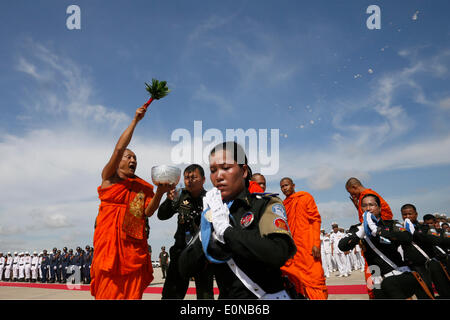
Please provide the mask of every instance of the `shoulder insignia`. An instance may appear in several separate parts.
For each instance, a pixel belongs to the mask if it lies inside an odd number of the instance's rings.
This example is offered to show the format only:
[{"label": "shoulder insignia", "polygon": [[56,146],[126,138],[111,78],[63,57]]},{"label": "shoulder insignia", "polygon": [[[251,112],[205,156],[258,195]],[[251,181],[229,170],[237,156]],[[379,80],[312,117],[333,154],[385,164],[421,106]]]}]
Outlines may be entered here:
[{"label": "shoulder insignia", "polygon": [[277,193],[269,193],[263,192],[265,193],[251,193],[250,196],[259,197],[278,197],[279,194]]},{"label": "shoulder insignia", "polygon": [[264,236],[273,233],[283,233],[291,236],[289,227],[286,216],[286,212],[284,207],[280,199],[276,197],[272,197],[264,210],[260,220],[259,225],[261,236]]},{"label": "shoulder insignia", "polygon": [[273,222],[275,226],[279,229],[281,229],[289,232],[289,228],[287,223],[284,219],[280,218],[276,218]]},{"label": "shoulder insignia", "polygon": [[273,205],[271,210],[272,210],[273,213],[285,219],[287,219],[287,216],[285,208],[283,204],[277,203]]}]

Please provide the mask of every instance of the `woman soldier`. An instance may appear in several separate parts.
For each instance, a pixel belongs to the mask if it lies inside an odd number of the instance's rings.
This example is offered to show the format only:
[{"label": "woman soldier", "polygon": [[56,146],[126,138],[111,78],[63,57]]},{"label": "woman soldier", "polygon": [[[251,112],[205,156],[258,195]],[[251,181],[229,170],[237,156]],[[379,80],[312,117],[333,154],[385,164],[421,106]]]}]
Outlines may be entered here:
[{"label": "woman soldier", "polygon": [[290,258],[295,254],[296,250],[287,222],[285,209],[282,202],[279,198],[270,195],[250,194],[248,188],[250,178],[246,155],[241,146],[234,142],[225,142],[213,148],[209,155],[210,165],[210,178],[214,188],[205,194],[200,233],[191,242],[181,255],[180,262],[180,272],[187,276],[197,272],[211,262],[220,293],[218,299],[289,299],[280,269],[285,263]]}]

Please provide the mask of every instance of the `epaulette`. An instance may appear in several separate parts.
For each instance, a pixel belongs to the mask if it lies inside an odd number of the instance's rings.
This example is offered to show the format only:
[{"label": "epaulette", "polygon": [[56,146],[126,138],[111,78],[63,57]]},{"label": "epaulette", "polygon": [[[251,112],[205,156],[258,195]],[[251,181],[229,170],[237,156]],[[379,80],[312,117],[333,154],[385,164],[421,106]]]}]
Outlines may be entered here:
[{"label": "epaulette", "polygon": [[279,194],[277,193],[269,193],[263,192],[265,193],[252,193],[249,195],[254,196],[258,198],[259,197],[267,197],[269,198],[274,197],[278,197]]}]

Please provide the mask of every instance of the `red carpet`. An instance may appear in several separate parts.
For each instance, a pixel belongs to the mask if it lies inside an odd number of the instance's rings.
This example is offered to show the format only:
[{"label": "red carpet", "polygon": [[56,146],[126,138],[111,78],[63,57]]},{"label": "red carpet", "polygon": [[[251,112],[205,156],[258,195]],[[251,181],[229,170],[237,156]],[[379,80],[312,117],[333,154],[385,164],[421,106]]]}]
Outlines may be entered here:
[{"label": "red carpet", "polygon": [[366,285],[334,285],[332,286],[327,286],[328,290],[328,294],[366,294],[368,293]]},{"label": "red carpet", "polygon": [[[90,287],[89,285],[73,285],[33,283],[2,282],[0,282],[0,286],[9,287],[28,287],[32,288],[53,289],[70,290],[74,290],[89,291]],[[335,285],[331,286],[328,286],[328,294],[367,294],[367,289],[365,285]],[[150,294],[162,294],[162,287],[158,286],[159,287],[149,287],[143,292]],[[194,288],[189,288],[186,294],[196,294],[196,289]],[[214,294],[218,294],[219,292],[218,288],[214,288]]]}]

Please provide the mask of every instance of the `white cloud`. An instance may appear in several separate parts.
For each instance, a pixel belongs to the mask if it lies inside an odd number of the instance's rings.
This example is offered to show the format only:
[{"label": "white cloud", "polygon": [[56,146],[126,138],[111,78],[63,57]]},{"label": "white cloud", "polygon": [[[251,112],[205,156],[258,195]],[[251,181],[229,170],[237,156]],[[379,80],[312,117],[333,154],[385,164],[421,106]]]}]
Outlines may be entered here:
[{"label": "white cloud", "polygon": [[131,119],[129,116],[123,113],[102,105],[92,103],[94,91],[91,81],[85,70],[70,59],[59,56],[43,45],[29,39],[24,41],[25,49],[23,52],[29,52],[26,56],[22,53],[19,55],[16,68],[17,70],[33,77],[35,81],[35,86],[31,88],[27,88],[26,97],[22,100],[27,112],[44,112],[52,116],[57,116],[63,114],[71,121],[94,121],[101,124],[107,124],[113,127],[122,126]]},{"label": "white cloud", "polygon": [[203,84],[201,84],[197,90],[192,94],[192,99],[211,104],[211,107],[216,107],[222,112],[230,114],[233,110],[233,105],[224,97],[219,94],[214,93]]},{"label": "white cloud", "polygon": [[67,227],[72,225],[68,220],[68,218],[62,214],[55,213],[44,217],[44,224],[51,228],[58,228]]},{"label": "white cloud", "polygon": [[421,168],[439,165],[450,165],[450,135],[416,141],[406,145],[377,148],[360,149],[353,152],[348,152],[348,148],[340,145],[309,152],[288,148],[280,150],[280,170],[276,177],[289,176],[295,179],[306,179],[309,187],[315,190],[326,190],[338,183],[343,185],[349,177],[356,176],[363,179],[369,175],[390,170],[413,168]]},{"label": "white cloud", "polygon": [[[450,108],[450,98],[445,98],[435,103],[427,97],[430,95],[425,88],[425,82],[420,79],[425,74],[438,78],[443,76],[448,64],[448,54],[446,50],[428,58],[418,60],[416,50],[409,49],[400,51],[401,55],[410,60],[410,65],[402,69],[379,75],[372,83],[370,94],[359,98],[354,96],[337,102],[332,117],[334,131],[328,144],[306,153],[289,149],[279,151],[282,159],[280,167],[284,175],[294,174],[297,178],[307,179],[309,186],[316,190],[330,189],[335,183],[345,181],[349,177],[395,169],[425,167],[450,164],[450,137],[447,130],[436,134],[428,130],[427,136],[411,135],[418,120],[407,109],[399,98],[404,96],[405,91],[410,93],[413,100],[417,103],[427,107]],[[419,126],[429,125],[421,122]],[[364,119],[360,120],[363,113]]]},{"label": "white cloud", "polygon": [[[199,50],[203,51],[201,55],[207,56],[206,61],[214,65],[221,65],[236,71],[236,76],[239,80],[234,81],[238,85],[231,88],[238,94],[246,87],[257,85],[259,88],[264,83],[271,88],[275,85],[288,81],[300,70],[303,64],[299,61],[298,56],[292,57],[288,56],[281,48],[286,44],[262,23],[247,16],[237,20],[240,13],[238,8],[236,12],[226,17],[213,15],[202,22],[189,34],[187,46],[183,52],[184,56],[196,59],[199,55]],[[242,38],[231,37],[225,33],[221,33],[221,29],[232,24],[246,30]],[[246,42],[247,37],[252,39],[251,43]],[[284,41],[292,41],[291,37]],[[192,59],[185,59],[192,62]]]},{"label": "white cloud", "polygon": [[13,226],[8,225],[4,224],[0,224],[0,236],[15,234],[19,233],[23,231],[20,227],[15,225]]},{"label": "white cloud", "polygon": [[210,16],[205,20],[199,23],[194,29],[188,36],[189,41],[194,42],[198,42],[199,39],[206,37],[209,32],[217,29],[230,23],[237,16],[237,12],[227,17],[223,17],[215,15]]},{"label": "white cloud", "polygon": [[281,41],[273,35],[263,32],[263,28],[259,27],[260,32],[253,35],[255,39],[263,49],[256,50],[249,44],[242,41],[230,40],[223,42],[224,49],[228,54],[229,61],[230,65],[238,71],[240,77],[238,82],[240,87],[252,86],[257,83],[260,86],[265,83],[268,87],[289,81],[302,67],[302,63],[295,58],[295,60],[288,59],[278,48],[283,46],[277,42]]},{"label": "white cloud", "polygon": [[[408,60],[409,65],[399,70],[379,74],[371,83],[370,92],[361,97],[350,96],[347,101],[337,101],[333,116],[333,125],[338,132],[334,136],[339,138],[334,142],[343,146],[348,146],[356,152],[368,143],[380,147],[400,137],[404,137],[416,124],[413,114],[409,114],[408,105],[403,105],[409,102],[405,97],[409,97],[416,103],[424,106],[445,108],[450,103],[446,99],[436,102],[427,96],[431,96],[424,80],[424,76],[430,76],[437,79],[447,76],[450,54],[449,50],[443,50],[430,57],[419,59],[418,48],[399,50],[399,55]],[[363,113],[366,115],[365,122],[358,118],[358,123],[353,120]]]},{"label": "white cloud", "polygon": [[446,110],[450,110],[450,97],[445,98],[440,100],[438,105],[442,108]]},{"label": "white cloud", "polygon": [[19,61],[17,66],[17,70],[21,71],[33,77],[34,78],[39,80],[42,79],[42,76],[37,73],[36,68],[33,64],[29,63],[27,60],[22,57],[18,59],[20,60]]},{"label": "white cloud", "polygon": [[[13,250],[40,250],[44,248],[92,244],[94,222],[98,211],[99,202],[97,192],[97,188],[101,182],[101,171],[111,155],[116,141],[131,119],[129,115],[92,102],[95,98],[94,90],[87,75],[72,61],[62,58],[40,44],[28,42],[30,56],[19,58],[17,70],[31,77],[36,83],[27,88],[27,93],[30,97],[29,107],[23,117],[24,125],[31,124],[31,128],[20,133],[5,133],[0,138],[0,174],[2,181],[0,188],[0,230],[2,249]],[[137,174],[151,183],[150,170],[154,164],[171,164],[170,151],[172,146],[169,142],[159,141],[155,138],[148,140],[148,132],[136,131],[129,147],[135,151],[138,157]],[[156,217],[150,218],[155,229],[151,236],[152,242],[170,245],[174,229],[169,238],[167,232],[159,233],[159,222]],[[163,229],[171,224],[166,223]]]}]

